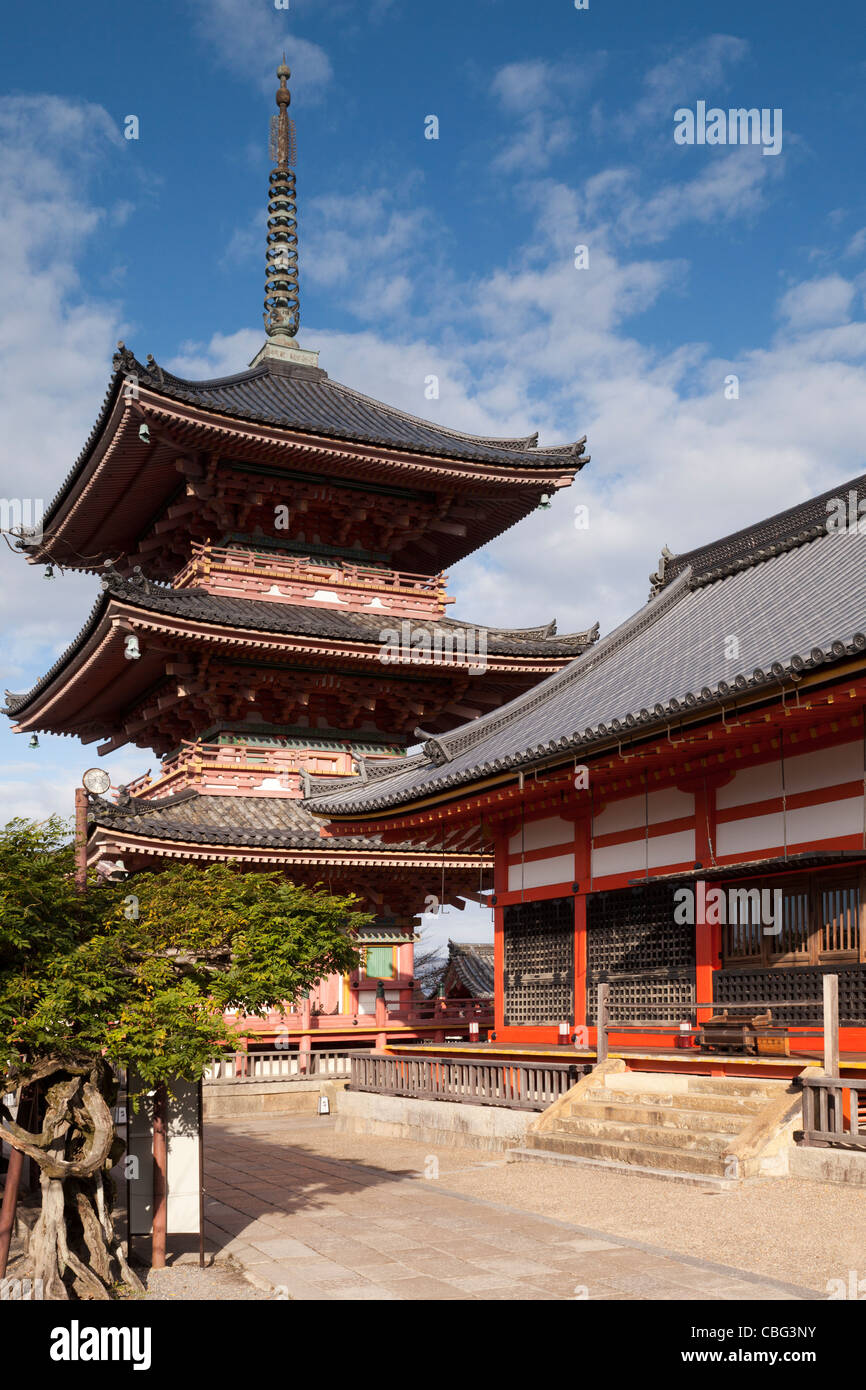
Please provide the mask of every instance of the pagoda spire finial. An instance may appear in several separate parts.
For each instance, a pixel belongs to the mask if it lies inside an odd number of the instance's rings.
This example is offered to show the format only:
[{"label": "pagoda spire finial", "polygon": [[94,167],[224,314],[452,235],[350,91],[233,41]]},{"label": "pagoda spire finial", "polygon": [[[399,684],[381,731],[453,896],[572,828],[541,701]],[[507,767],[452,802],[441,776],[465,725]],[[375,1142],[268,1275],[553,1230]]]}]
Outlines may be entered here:
[{"label": "pagoda spire finial", "polygon": [[283,53],[283,61],[276,70],[280,83],[276,93],[277,114],[271,118],[271,135],[270,150],[274,165],[270,174],[268,217],[266,292],[264,304],[264,320],[269,340],[283,341],[295,339],[299,325],[297,215],[294,164],[296,156],[295,131],[287,112],[292,98],[286,82],[291,75]]}]

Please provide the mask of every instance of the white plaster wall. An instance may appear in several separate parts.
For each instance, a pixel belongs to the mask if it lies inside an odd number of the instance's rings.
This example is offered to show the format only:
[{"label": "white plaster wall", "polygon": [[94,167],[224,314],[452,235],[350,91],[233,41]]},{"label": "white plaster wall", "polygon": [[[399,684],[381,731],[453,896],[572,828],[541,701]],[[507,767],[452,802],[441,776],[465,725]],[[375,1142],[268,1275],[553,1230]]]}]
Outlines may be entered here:
[{"label": "white plaster wall", "polygon": [[573,881],[574,875],[574,854],[568,854],[547,859],[509,865],[508,891],[519,891],[522,887],[526,889]]},{"label": "white plaster wall", "polygon": [[508,841],[509,854],[519,854],[522,848],[527,852],[534,850],[573,842],[575,833],[573,822],[557,817],[550,817],[545,819],[527,822],[522,833],[519,829]]}]

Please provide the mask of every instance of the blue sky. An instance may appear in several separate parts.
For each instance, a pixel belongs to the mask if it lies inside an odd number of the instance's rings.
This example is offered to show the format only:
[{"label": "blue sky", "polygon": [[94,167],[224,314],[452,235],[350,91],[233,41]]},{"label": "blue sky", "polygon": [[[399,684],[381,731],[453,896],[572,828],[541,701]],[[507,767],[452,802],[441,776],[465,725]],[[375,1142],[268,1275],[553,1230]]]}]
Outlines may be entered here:
[{"label": "blue sky", "polygon": [[[7,12],[0,63],[0,470],[1,495],[51,497],[83,444],[101,403],[116,338],[178,371],[199,376],[243,369],[261,342],[268,125],[281,50],[287,49],[297,133],[302,345],[321,349],[321,364],[336,378],[404,408],[486,435],[541,431],[542,443],[588,436],[592,461],[570,492],[452,572],[458,617],[524,625],[558,617],[561,630],[615,624],[642,603],[663,542],[680,551],[862,472],[866,398],[866,156],[864,12],[854,0],[697,6],[595,0],[582,12],[570,0],[404,3],[394,0],[296,0],[286,12],[267,0],[189,0],[136,7],[90,1],[85,8],[53,3]],[[69,575],[51,584],[4,551],[2,668],[9,689],[28,689],[77,632],[97,592],[94,579]],[[64,811],[93,750],[46,736],[36,754],[3,728],[3,813]],[[783,147],[775,158],[752,146],[678,146],[673,139],[675,109],[697,105],[782,109]],[[106,762],[116,781],[154,763],[148,751],[125,748]],[[139,117],[140,139],[123,139],[124,117]],[[440,376],[440,399],[424,399],[427,374]],[[588,531],[573,526],[577,503],[590,506]],[[424,139],[425,117],[439,117],[439,140]],[[575,245],[589,246],[589,268],[574,268]],[[725,399],[724,379],[739,376],[739,399]]]}]

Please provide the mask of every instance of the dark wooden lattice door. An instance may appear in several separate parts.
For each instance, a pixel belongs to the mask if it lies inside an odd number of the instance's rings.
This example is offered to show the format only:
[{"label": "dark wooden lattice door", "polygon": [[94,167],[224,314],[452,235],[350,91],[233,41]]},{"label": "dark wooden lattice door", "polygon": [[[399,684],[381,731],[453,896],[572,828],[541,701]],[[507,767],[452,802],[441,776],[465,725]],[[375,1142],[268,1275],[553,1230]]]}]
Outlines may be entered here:
[{"label": "dark wooden lattice door", "polygon": [[695,1005],[695,926],[677,923],[674,919],[674,888],[667,883],[650,885],[590,895],[587,900],[587,1019],[595,1022],[598,983],[609,982],[609,1009],[611,1022],[633,1023],[654,1022],[676,1023],[690,1015]]},{"label": "dark wooden lattice door", "polygon": [[574,1021],[574,898],[569,897],[528,902],[504,907],[504,1025],[540,1025]]}]

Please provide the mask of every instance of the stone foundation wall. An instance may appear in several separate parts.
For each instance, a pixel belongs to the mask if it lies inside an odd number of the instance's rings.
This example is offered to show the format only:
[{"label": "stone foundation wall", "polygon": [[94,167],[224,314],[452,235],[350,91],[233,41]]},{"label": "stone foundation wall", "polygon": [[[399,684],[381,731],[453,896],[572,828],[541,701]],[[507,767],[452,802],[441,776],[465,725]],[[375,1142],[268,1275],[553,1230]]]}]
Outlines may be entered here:
[{"label": "stone foundation wall", "polygon": [[203,1089],[203,1111],[205,1120],[280,1113],[316,1113],[320,1094],[328,1096],[333,1114],[337,1093],[345,1089],[346,1081],[314,1078],[302,1080],[288,1079],[283,1081],[246,1082],[227,1085],[206,1085]]},{"label": "stone foundation wall", "polygon": [[336,1099],[336,1130],[343,1132],[373,1134],[394,1138],[412,1139],[433,1145],[477,1148],[500,1152],[522,1142],[529,1124],[537,1118],[537,1113],[502,1107],[410,1098],[344,1090]]}]

